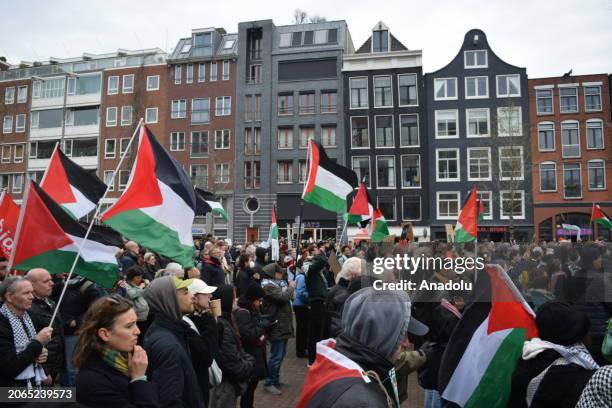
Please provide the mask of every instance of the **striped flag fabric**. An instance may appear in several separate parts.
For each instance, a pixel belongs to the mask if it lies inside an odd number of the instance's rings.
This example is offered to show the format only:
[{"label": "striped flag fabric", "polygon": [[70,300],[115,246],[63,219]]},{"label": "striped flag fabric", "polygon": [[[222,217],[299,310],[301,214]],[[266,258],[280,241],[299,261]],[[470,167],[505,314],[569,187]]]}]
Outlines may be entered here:
[{"label": "striped flag fabric", "polygon": [[612,229],[612,222],[608,216],[606,215],[598,204],[593,204],[592,210],[591,223],[595,223],[603,227]]},{"label": "striped flag fabric", "polygon": [[307,177],[302,197],[304,201],[320,207],[332,212],[343,214],[347,212],[347,198],[358,184],[358,180],[355,172],[330,160],[321,144],[313,139],[309,140],[308,155],[308,162]]},{"label": "striped flag fabric", "polygon": [[379,208],[376,208],[373,215],[373,219],[372,232],[371,236],[372,242],[379,243],[377,242],[382,242],[384,238],[390,235],[387,222],[384,216]]},{"label": "striped flag fabric", "polygon": [[95,209],[99,201],[103,196],[106,190],[107,186],[97,177],[72,161],[56,146],[51,158],[49,165],[41,181],[40,186],[45,192],[75,219],[80,219]]},{"label": "striped flag fabric", "polygon": [[164,148],[145,125],[140,128],[138,150],[126,189],[118,200],[100,217],[103,222],[129,239],[137,242],[142,246],[181,264],[185,268],[194,267],[192,227],[196,209],[196,195],[188,175],[182,167]]},{"label": "striped flag fabric", "polygon": [[38,185],[31,180],[23,201],[15,243],[10,263],[15,270],[27,271],[41,266],[53,274],[69,272],[80,246],[84,245],[76,265],[74,273],[85,277],[110,289],[118,278],[119,267],[115,256],[123,243],[120,235],[109,228],[95,225],[83,245],[88,225],[75,220]]},{"label": "striped flag fabric", "polygon": [[474,186],[467,196],[458,218],[455,229],[455,235],[454,239],[455,243],[463,243],[474,242],[477,238],[477,225],[479,209],[477,202],[477,190]]},{"label": "striped flag fabric", "polygon": [[197,206],[196,204],[196,216],[203,216],[212,211],[213,213],[223,217],[227,221],[229,221],[229,216],[222,206],[220,202],[218,197],[213,193],[199,188],[195,188]]},{"label": "striped flag fabric", "polygon": [[4,190],[0,195],[0,257],[7,259],[10,257],[10,253],[14,242],[14,233],[15,235],[20,210],[18,205],[14,201],[9,193]]},{"label": "striped flag fabric", "polygon": [[269,232],[268,243],[272,250],[272,260],[277,262],[280,258],[279,247],[279,231],[277,223],[276,210],[274,206],[272,210],[272,215],[271,224]]},{"label": "striped flag fabric", "polygon": [[505,271],[498,265],[485,265],[485,278],[476,280],[480,286],[476,288],[477,298],[466,310],[455,328],[443,355],[440,367],[438,387],[444,400],[451,402],[462,408],[505,408],[510,395],[513,372],[521,355],[524,342],[538,335],[535,320],[535,315]]},{"label": "striped flag fabric", "polygon": [[374,210],[371,198],[363,181],[359,186],[357,193],[354,198],[348,213],[347,223],[361,225],[359,226],[364,227],[369,223],[372,218]]}]

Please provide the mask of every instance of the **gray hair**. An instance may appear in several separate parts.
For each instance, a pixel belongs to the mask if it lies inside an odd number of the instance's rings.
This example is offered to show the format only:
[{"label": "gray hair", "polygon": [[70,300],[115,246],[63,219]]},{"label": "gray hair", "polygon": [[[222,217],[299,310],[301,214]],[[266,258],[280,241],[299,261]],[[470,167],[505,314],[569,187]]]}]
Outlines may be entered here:
[{"label": "gray hair", "polygon": [[18,284],[22,282],[27,281],[27,279],[21,276],[8,276],[0,285],[0,301],[5,302],[5,295],[8,293],[12,294],[16,292]]},{"label": "gray hair", "polygon": [[362,275],[363,268],[362,264],[363,260],[357,257],[351,257],[346,260],[343,264],[340,271],[336,276],[336,283],[338,283],[342,277],[347,280],[351,280],[353,277],[357,277]]}]

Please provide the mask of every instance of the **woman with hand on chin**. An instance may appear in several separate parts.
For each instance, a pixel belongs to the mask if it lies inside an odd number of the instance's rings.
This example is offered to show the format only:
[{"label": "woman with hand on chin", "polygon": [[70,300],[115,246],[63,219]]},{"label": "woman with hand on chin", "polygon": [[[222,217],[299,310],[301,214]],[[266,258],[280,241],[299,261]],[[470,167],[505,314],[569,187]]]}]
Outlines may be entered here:
[{"label": "woman with hand on chin", "polygon": [[137,316],[132,303],[128,300],[116,295],[99,298],[91,307],[86,314],[79,336],[74,354],[74,365],[80,369],[76,381],[76,393],[77,401],[91,407],[158,407],[157,388],[147,380],[146,373],[148,363],[147,355],[143,348],[136,344],[140,332],[137,326]]}]

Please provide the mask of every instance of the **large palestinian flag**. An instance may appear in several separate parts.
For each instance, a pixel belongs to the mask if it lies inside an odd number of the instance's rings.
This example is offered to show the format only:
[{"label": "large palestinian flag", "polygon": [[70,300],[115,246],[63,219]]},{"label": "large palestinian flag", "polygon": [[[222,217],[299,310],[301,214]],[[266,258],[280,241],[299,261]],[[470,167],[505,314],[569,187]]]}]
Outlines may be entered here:
[{"label": "large palestinian flag", "polygon": [[357,224],[364,228],[369,222],[373,216],[374,209],[371,198],[364,182],[361,183],[349,210],[346,222],[350,224]]},{"label": "large palestinian flag", "polygon": [[222,206],[218,198],[215,194],[199,188],[195,188],[196,198],[196,216],[203,216],[212,211],[213,213],[223,217],[227,221],[229,221],[229,216]]},{"label": "large palestinian flag", "polygon": [[101,217],[102,221],[126,237],[155,252],[181,264],[185,268],[194,266],[193,253],[192,226],[196,208],[196,196],[189,177],[183,168],[161,145],[145,125],[140,130],[138,151],[126,189],[120,198]]},{"label": "large palestinian flag", "polygon": [[591,222],[599,225],[602,227],[608,228],[612,229],[612,222],[608,216],[601,209],[599,205],[593,204]]},{"label": "large palestinian flag", "polygon": [[467,196],[458,218],[455,229],[454,242],[457,243],[463,243],[472,242],[477,239],[477,227],[479,206],[477,202],[477,191],[475,186]]},{"label": "large palestinian flag", "polygon": [[535,321],[535,315],[504,270],[498,265],[486,265],[486,274],[477,280],[479,287],[475,289],[476,299],[467,309],[455,328],[443,355],[439,372],[439,382],[438,387],[444,400],[452,402],[454,407],[477,408],[505,408],[509,398],[513,372],[520,357],[525,340],[538,336]]},{"label": "large palestinian flag", "polygon": [[[87,224],[76,221],[32,180],[26,191],[23,202],[10,263],[13,269],[25,271],[39,267],[47,269],[51,274],[69,272],[74,261],[79,248],[83,243],[87,230]],[[119,267],[115,256],[122,245],[121,237],[114,231],[106,227],[94,226],[85,242],[76,265],[74,272],[110,289],[116,281]]]},{"label": "large palestinian flag", "polygon": [[3,191],[0,195],[0,257],[7,259],[10,257],[10,253],[14,242],[14,233],[15,235],[20,210],[18,205],[13,200],[9,193]]},{"label": "large palestinian flag", "polygon": [[56,146],[51,158],[50,163],[40,183],[41,188],[55,201],[59,204],[72,216],[76,219],[83,217],[96,208],[97,204],[104,194],[107,187],[100,179],[93,174],[87,171],[72,161]]},{"label": "large palestinian flag", "polygon": [[335,163],[329,159],[320,143],[312,139],[309,141],[308,156],[308,170],[306,182],[302,197],[303,200],[332,212],[341,213],[346,213],[347,209],[347,196],[351,193],[358,183],[357,177],[354,171]]}]

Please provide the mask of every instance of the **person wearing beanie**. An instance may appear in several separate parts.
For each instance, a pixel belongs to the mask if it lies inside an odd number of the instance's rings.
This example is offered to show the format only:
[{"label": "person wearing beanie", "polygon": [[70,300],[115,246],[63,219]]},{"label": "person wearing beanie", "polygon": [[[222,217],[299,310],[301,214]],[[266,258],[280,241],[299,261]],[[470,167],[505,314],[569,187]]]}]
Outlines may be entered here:
[{"label": "person wearing beanie", "polygon": [[540,307],[536,315],[536,325],[540,336],[524,343],[522,355],[513,374],[511,393],[508,407],[547,407],[574,408],[585,386],[598,366],[583,343],[589,331],[589,321],[586,315],[567,303],[561,302],[548,302]]},{"label": "person wearing beanie", "polygon": [[308,365],[313,365],[316,355],[316,345],[323,337],[324,314],[325,310],[324,303],[328,293],[327,280],[323,270],[330,265],[324,257],[317,255],[313,259],[306,274],[306,287],[308,294]]}]

